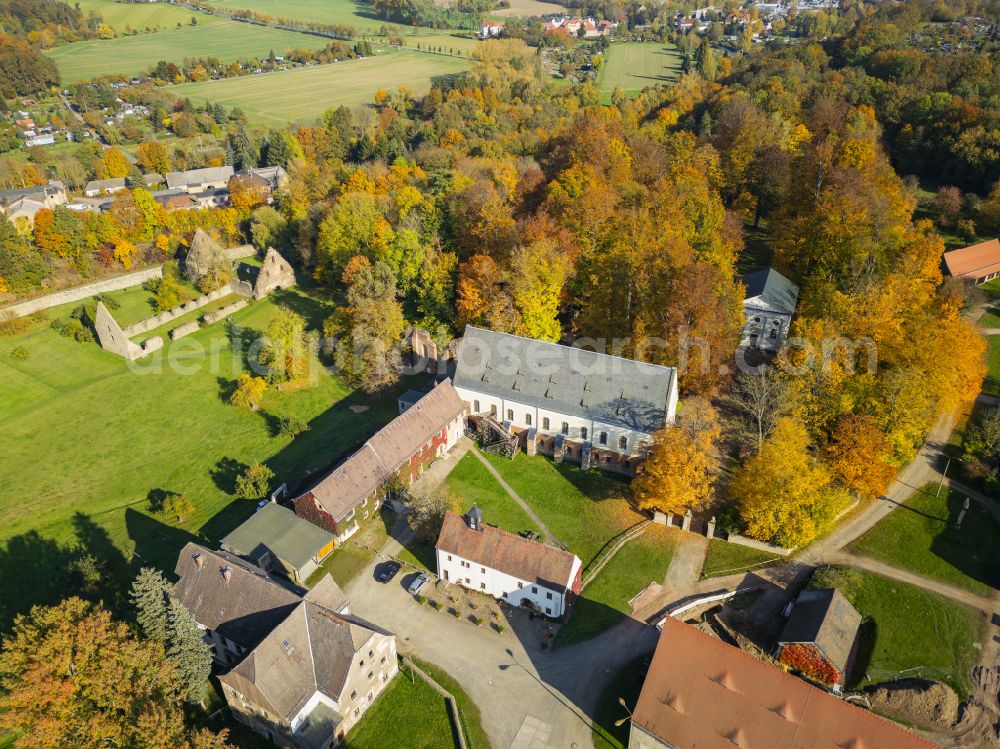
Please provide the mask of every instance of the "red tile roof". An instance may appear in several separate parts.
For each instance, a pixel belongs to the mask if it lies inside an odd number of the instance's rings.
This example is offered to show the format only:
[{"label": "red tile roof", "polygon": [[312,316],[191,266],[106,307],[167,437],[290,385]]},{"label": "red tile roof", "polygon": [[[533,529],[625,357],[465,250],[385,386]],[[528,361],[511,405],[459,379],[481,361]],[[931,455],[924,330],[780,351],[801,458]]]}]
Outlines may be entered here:
[{"label": "red tile roof", "polygon": [[949,273],[954,277],[960,277],[978,279],[990,274],[1000,272],[1000,240],[995,239],[945,253],[944,260]]},{"label": "red tile roof", "polygon": [[447,512],[436,546],[437,549],[526,581],[530,582],[561,592],[572,587],[572,578],[579,563],[578,557],[569,552],[515,535],[490,525],[481,525],[481,530],[472,530],[463,517],[453,512]]},{"label": "red tile roof", "polygon": [[673,746],[703,749],[827,749],[934,749],[933,743],[863,709],[850,704],[744,652],[675,619],[668,617],[632,718],[633,724]]}]

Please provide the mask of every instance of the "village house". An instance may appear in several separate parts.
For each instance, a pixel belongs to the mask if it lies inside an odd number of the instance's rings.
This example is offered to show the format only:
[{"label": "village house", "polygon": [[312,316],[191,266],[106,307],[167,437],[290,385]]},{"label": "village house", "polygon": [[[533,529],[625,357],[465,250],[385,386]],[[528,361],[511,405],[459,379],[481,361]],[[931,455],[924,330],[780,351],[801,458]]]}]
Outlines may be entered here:
[{"label": "village house", "polygon": [[91,198],[114,193],[126,189],[126,178],[118,178],[99,180],[94,180],[87,183],[84,188],[84,195]]},{"label": "village house", "polygon": [[234,173],[232,166],[227,166],[201,168],[178,172],[168,172],[165,176],[167,188],[172,190],[177,189],[189,193],[200,193],[227,187],[229,179],[233,177]]},{"label": "village house", "polygon": [[1000,276],[1000,240],[994,239],[977,244],[944,253],[944,261],[946,269],[951,276],[980,284]]},{"label": "village house", "polygon": [[434,460],[449,451],[463,435],[465,406],[449,381],[442,381],[395,419],[370,438],[363,446],[311,489],[293,501],[296,514],[334,534],[340,543],[358,531],[359,521],[369,517],[380,508],[385,484],[396,476],[406,486]]},{"label": "village house", "polygon": [[221,545],[223,549],[250,561],[265,571],[279,573],[297,583],[304,583],[335,547],[335,538],[331,533],[299,517],[291,510],[272,501],[266,504],[247,520],[222,539]]},{"label": "village house", "polygon": [[662,624],[662,633],[632,716],[628,749],[672,749],[691,747],[702,749],[732,749],[736,747],[760,747],[770,749],[791,749],[829,747],[863,747],[901,749],[933,749],[936,745],[860,707],[853,705],[670,616]]},{"label": "village house", "polygon": [[485,21],[481,23],[480,37],[484,39],[500,36],[505,26],[505,23],[501,21]]},{"label": "village house", "polygon": [[33,223],[35,215],[43,208],[53,208],[67,203],[67,195],[65,187],[61,182],[52,179],[47,184],[28,188],[0,191],[0,208],[7,217],[13,222],[25,222],[29,225]]},{"label": "village house", "polygon": [[513,534],[483,522],[483,512],[475,506],[464,517],[450,511],[446,514],[436,546],[437,573],[439,578],[500,599],[515,607],[529,608],[552,618],[563,617],[582,588],[582,561],[570,552]]},{"label": "village house", "polygon": [[618,27],[618,22],[606,21],[596,21],[591,17],[560,17],[545,21],[544,26],[545,32],[576,37],[580,36],[590,39],[609,36]]},{"label": "village house", "polygon": [[777,655],[779,662],[819,682],[832,686],[843,686],[854,644],[862,619],[859,613],[837,589],[818,589],[803,591],[796,600],[788,620],[778,640]]},{"label": "village house", "polygon": [[284,585],[251,564],[225,552],[215,552],[189,542],[182,551],[176,568],[180,579],[173,593],[205,631],[218,663],[229,668],[218,677],[233,716],[269,740],[286,749],[326,749],[339,745],[350,728],[362,717],[398,672],[395,635],[350,613],[350,607],[340,587],[327,575],[308,592]]},{"label": "village house", "polygon": [[746,320],[742,334],[740,346],[775,352],[779,351],[787,337],[790,324],[796,308],[799,287],[774,269],[766,268],[744,276],[742,280],[745,287],[744,309]]},{"label": "village house", "polygon": [[593,465],[632,476],[655,432],[674,422],[678,399],[676,369],[469,326],[458,350],[454,380],[455,390],[464,402],[470,419],[482,423],[494,423],[516,435],[528,454],[543,453],[560,462],[567,457],[587,469]]}]

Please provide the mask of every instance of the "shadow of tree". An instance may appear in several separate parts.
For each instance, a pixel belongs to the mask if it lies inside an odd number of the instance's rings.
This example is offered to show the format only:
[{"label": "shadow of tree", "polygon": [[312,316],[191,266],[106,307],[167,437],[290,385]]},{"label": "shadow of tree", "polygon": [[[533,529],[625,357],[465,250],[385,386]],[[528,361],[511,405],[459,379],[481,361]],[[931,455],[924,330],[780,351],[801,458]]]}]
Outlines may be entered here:
[{"label": "shadow of tree", "polygon": [[210,476],[218,488],[222,491],[231,495],[235,494],[237,477],[243,473],[249,466],[231,457],[227,457],[219,460],[210,471]]}]

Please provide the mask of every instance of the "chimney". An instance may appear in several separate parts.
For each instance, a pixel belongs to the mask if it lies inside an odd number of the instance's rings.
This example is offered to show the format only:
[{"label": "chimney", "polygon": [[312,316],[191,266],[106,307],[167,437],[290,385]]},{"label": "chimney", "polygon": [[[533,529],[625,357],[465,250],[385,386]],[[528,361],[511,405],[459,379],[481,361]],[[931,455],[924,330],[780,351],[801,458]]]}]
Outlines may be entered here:
[{"label": "chimney", "polygon": [[478,531],[482,529],[483,521],[483,514],[481,510],[478,506],[474,506],[468,513],[466,519],[471,530]]},{"label": "chimney", "polygon": [[232,572],[231,568],[227,566],[221,567],[221,573],[223,578],[227,583],[231,580]]},{"label": "chimney", "polygon": [[203,568],[204,564],[204,558],[201,552],[197,552],[192,556],[198,568]]}]

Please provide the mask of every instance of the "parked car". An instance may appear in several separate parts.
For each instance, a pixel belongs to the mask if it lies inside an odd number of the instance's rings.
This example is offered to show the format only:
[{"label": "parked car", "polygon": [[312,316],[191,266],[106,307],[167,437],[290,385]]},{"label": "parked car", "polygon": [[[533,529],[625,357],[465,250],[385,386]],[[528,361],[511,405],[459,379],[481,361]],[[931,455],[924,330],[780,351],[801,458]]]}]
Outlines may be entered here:
[{"label": "parked car", "polygon": [[407,590],[411,595],[417,595],[422,588],[429,580],[429,576],[425,573],[419,573],[410,584]]},{"label": "parked car", "polygon": [[396,562],[389,562],[381,565],[376,574],[376,580],[381,583],[388,583],[398,573],[401,568],[400,564]]},{"label": "parked car", "polygon": [[518,533],[523,538],[534,541],[541,541],[541,535],[535,532],[528,530],[524,530]]}]

